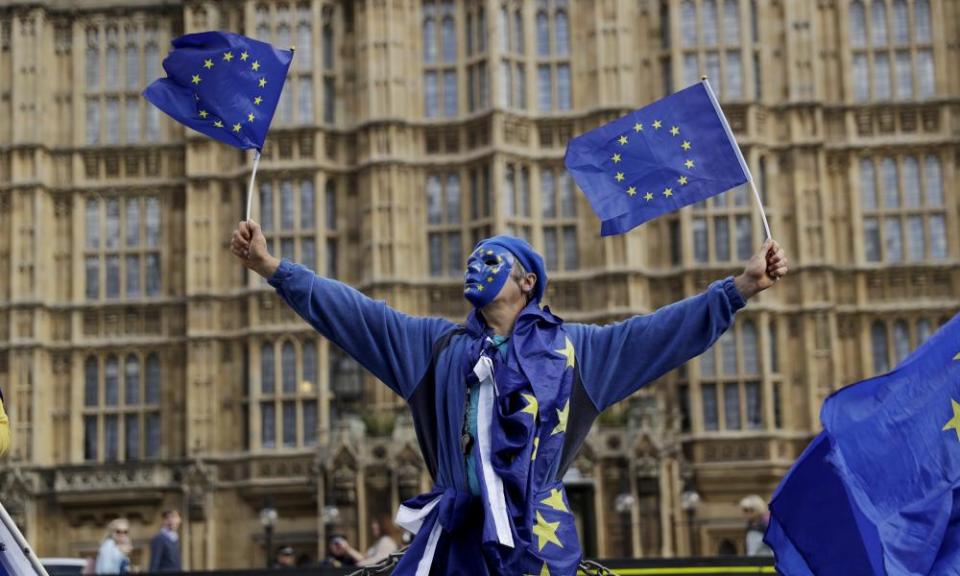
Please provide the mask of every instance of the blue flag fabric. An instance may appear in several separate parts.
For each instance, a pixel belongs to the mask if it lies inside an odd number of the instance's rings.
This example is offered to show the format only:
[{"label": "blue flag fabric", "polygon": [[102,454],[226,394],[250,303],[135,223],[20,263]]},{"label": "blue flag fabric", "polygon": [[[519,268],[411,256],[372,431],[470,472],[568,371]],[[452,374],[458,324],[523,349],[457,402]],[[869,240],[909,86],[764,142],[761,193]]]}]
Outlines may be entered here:
[{"label": "blue flag fabric", "polygon": [[276,49],[269,44],[233,33],[212,31],[181,36],[172,41],[173,50],[162,63],[168,77],[154,81],[144,92],[146,99],[177,121],[212,138],[241,149],[262,148],[279,99],[293,55],[293,49]]},{"label": "blue flag fabric", "polygon": [[771,522],[765,539],[777,555],[777,568],[786,574],[960,574],[960,315],[957,315],[890,373],[838,390],[826,400],[820,414],[825,431],[814,440],[781,483],[771,503]]},{"label": "blue flag fabric", "polygon": [[749,171],[717,101],[707,83],[703,81],[575,138],[568,144],[565,160],[566,167],[586,196],[602,223],[601,236],[624,233],[648,220],[723,192],[748,181]]}]

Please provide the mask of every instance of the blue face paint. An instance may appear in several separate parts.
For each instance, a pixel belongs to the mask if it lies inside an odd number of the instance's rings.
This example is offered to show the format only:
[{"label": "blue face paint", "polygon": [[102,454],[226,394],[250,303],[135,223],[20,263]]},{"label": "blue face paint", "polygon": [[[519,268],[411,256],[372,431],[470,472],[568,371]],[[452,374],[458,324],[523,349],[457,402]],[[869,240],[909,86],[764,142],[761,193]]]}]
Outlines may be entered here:
[{"label": "blue face paint", "polygon": [[477,308],[481,308],[492,302],[505,284],[509,278],[515,261],[513,254],[508,250],[496,244],[485,245],[481,243],[468,258],[464,284],[464,294],[467,300]]}]

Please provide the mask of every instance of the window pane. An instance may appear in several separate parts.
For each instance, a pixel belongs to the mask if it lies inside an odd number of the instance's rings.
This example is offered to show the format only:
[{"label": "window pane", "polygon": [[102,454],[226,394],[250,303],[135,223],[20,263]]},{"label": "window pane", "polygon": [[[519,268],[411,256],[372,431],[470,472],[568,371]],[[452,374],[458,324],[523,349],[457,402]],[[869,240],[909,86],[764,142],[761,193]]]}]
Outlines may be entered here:
[{"label": "window pane", "polygon": [[323,81],[323,88],[324,92],[323,96],[324,100],[324,122],[331,124],[335,122],[335,89],[334,78],[330,77],[325,77]]},{"label": "window pane", "polygon": [[707,227],[706,218],[700,217],[692,219],[694,259],[697,262],[705,262],[709,261],[708,252]]},{"label": "window pane", "polygon": [[337,209],[336,186],[334,181],[328,180],[326,184],[325,191],[326,221],[326,226],[329,231],[337,230]]},{"label": "window pane", "polygon": [[573,182],[566,170],[560,172],[558,179],[560,198],[561,215],[566,218],[571,218],[576,217],[576,197]]},{"label": "window pane", "polygon": [[156,413],[151,413],[146,416],[146,443],[145,458],[156,458],[160,456],[161,436],[161,423],[160,414]]},{"label": "window pane", "polygon": [[456,37],[454,20],[451,16],[443,19],[442,28],[443,57],[445,62],[455,62],[457,54]]},{"label": "window pane", "polygon": [[105,405],[110,406],[114,406],[118,405],[119,399],[119,371],[118,360],[114,355],[107,358],[105,365],[104,384],[104,391]]},{"label": "window pane", "polygon": [[263,448],[270,449],[275,448],[276,444],[276,434],[275,407],[272,402],[262,402],[260,407],[261,409],[261,444]]},{"label": "window pane", "polygon": [[295,250],[295,242],[293,238],[283,238],[280,242],[280,258],[293,261],[296,259]]},{"label": "window pane", "polygon": [[313,182],[310,180],[302,180],[300,184],[300,226],[301,230],[311,230],[315,228],[315,203]]},{"label": "window pane", "polygon": [[507,106],[511,104],[510,99],[512,88],[512,68],[507,60],[500,63],[500,76],[499,87],[500,89],[498,95],[499,101],[498,103],[502,106]]},{"label": "window pane", "polygon": [[281,229],[284,231],[291,231],[294,227],[294,193],[291,181],[281,181]]},{"label": "window pane", "polygon": [[281,364],[282,374],[282,390],[284,394],[294,394],[296,391],[296,354],[295,349],[292,343],[288,341],[283,344],[282,351]]},{"label": "window pane", "polygon": [[[158,45],[154,42],[148,42],[144,50],[144,62],[145,78],[150,80],[151,82],[159,76],[160,57]],[[152,31],[148,30],[148,40]],[[155,37],[155,29],[153,32]]]},{"label": "window pane", "polygon": [[547,14],[542,11],[537,13],[536,18],[536,27],[537,49],[538,55],[543,56],[550,56],[549,20]]},{"label": "window pane", "polygon": [[[105,66],[105,73],[106,77],[105,88],[111,90],[116,90],[119,86],[119,50],[114,46],[109,46],[106,51]],[[108,30],[108,37],[110,33]]]},{"label": "window pane", "polygon": [[301,16],[302,21],[299,24],[297,30],[297,62],[301,70],[308,70],[312,68],[312,31],[309,21],[310,15],[308,7]]},{"label": "window pane", "polygon": [[140,138],[140,115],[139,100],[136,98],[128,98],[126,102],[125,122],[126,132],[126,143],[132,143],[139,142]]},{"label": "window pane", "polygon": [[84,406],[94,407],[99,405],[98,363],[96,358],[92,356],[86,359],[84,369]]},{"label": "window pane", "polygon": [[557,213],[556,206],[556,194],[552,170],[543,170],[541,173],[541,200],[542,214],[544,218],[555,218]]},{"label": "window pane", "polygon": [[[721,82],[720,59],[719,54],[715,52],[708,52],[705,57],[705,71],[708,78],[717,80],[714,83],[715,89],[717,94],[724,94],[723,89],[723,83]],[[696,80],[699,81],[699,76]]]},{"label": "window pane", "polygon": [[849,29],[851,47],[861,47],[865,45],[866,41],[865,11],[863,4],[859,1],[854,1],[850,7],[850,31]]},{"label": "window pane", "polygon": [[868,262],[880,262],[880,242],[879,225],[876,218],[864,218],[864,233],[865,257]]},{"label": "window pane", "polygon": [[444,71],[444,114],[448,117],[456,116],[458,107],[457,98],[457,79],[455,71]]},{"label": "window pane", "polygon": [[890,81],[890,67],[888,55],[877,53],[874,58],[874,95],[875,99],[889,99],[891,94]]},{"label": "window pane", "polygon": [[[424,64],[432,64],[436,62],[437,51],[436,48],[436,26],[434,18],[426,18],[423,23],[422,35],[423,55]],[[330,32],[330,39],[332,39],[332,32]]]},{"label": "window pane", "polygon": [[689,393],[689,386],[685,385],[680,385],[678,388],[678,401],[681,423],[681,432],[690,432],[691,428],[690,400]]},{"label": "window pane", "polygon": [[303,265],[306,266],[312,270],[316,270],[316,244],[313,237],[305,237],[301,239],[301,251],[300,260]]},{"label": "window pane", "polygon": [[291,401],[282,403],[283,415],[282,425],[283,433],[283,443],[284,447],[296,447],[296,403]]},{"label": "window pane", "polygon": [[424,101],[424,115],[429,118],[437,117],[438,111],[438,99],[437,72],[426,72],[424,79],[425,86]]},{"label": "window pane", "polygon": [[770,322],[768,336],[769,334],[770,358],[770,371],[774,373],[779,373],[778,342],[776,324],[772,321]]},{"label": "window pane", "polygon": [[915,0],[914,6],[915,16],[914,20],[915,30],[915,41],[919,43],[925,43],[930,42],[931,36],[930,9],[928,0]]},{"label": "window pane", "polygon": [[904,205],[909,208],[920,207],[920,190],[919,171],[917,159],[912,156],[908,156],[903,159],[902,170],[903,168],[903,195]]},{"label": "window pane", "polygon": [[125,361],[124,380],[124,403],[127,405],[136,405],[140,403],[140,367],[138,358],[133,355],[128,355]]},{"label": "window pane", "polygon": [[159,199],[155,197],[146,197],[146,236],[147,246],[152,247],[158,247],[160,244],[160,222],[161,216]]},{"label": "window pane", "polygon": [[737,430],[741,429],[740,407],[739,384],[727,384],[723,386],[724,396],[724,408],[725,428],[728,430]]},{"label": "window pane", "polygon": [[570,271],[579,269],[578,245],[575,226],[566,226],[563,230],[563,235],[564,269]]},{"label": "window pane", "polygon": [[119,99],[114,97],[106,98],[106,135],[105,142],[108,144],[117,144],[119,141],[120,128],[119,123]]},{"label": "window pane", "polygon": [[749,216],[736,216],[736,232],[737,258],[740,260],[750,260],[753,250],[753,245],[751,224],[751,220]]},{"label": "window pane", "polygon": [[553,109],[552,98],[552,73],[549,65],[540,65],[538,68],[538,106],[540,111],[549,111]]},{"label": "window pane", "polygon": [[899,320],[894,325],[894,348],[897,365],[909,355],[910,351],[909,330],[905,321]]},{"label": "window pane", "polygon": [[302,345],[302,379],[300,388],[300,392],[306,394],[311,394],[315,393],[319,382],[317,377],[318,371],[317,346],[315,340],[305,340]]},{"label": "window pane", "polygon": [[873,46],[884,46],[887,42],[887,33],[886,10],[884,2],[875,2],[871,2],[871,38]]},{"label": "window pane", "polygon": [[261,348],[261,392],[265,395],[272,395],[275,391],[274,349],[272,343],[264,343]]},{"label": "window pane", "polygon": [[560,56],[566,56],[569,52],[569,34],[567,13],[561,10],[556,12],[555,21],[555,55]]},{"label": "window pane", "polygon": [[901,51],[896,53],[896,83],[897,97],[901,99],[910,99],[913,95],[913,81],[911,57],[909,51]]},{"label": "window pane", "polygon": [[478,52],[482,53],[485,52],[486,48],[487,31],[485,13],[483,6],[480,6],[478,10],[477,27],[478,45]]},{"label": "window pane", "polygon": [[943,205],[943,192],[940,165],[940,161],[936,156],[928,155],[925,159],[925,164],[924,169],[926,205],[930,207],[939,207]]},{"label": "window pane", "polygon": [[441,191],[440,180],[438,176],[432,175],[427,177],[427,207],[428,223],[433,224],[437,224],[441,223],[442,217]]},{"label": "window pane", "polygon": [[99,256],[87,256],[85,259],[85,294],[87,299],[95,299],[99,298]]},{"label": "window pane", "polygon": [[273,220],[273,201],[272,186],[270,182],[263,182],[260,186],[260,207],[261,229],[265,232],[270,232],[274,229]]},{"label": "window pane", "polygon": [[510,41],[508,21],[509,18],[507,10],[504,5],[499,12],[498,25],[498,34],[500,38],[500,45],[501,51],[506,52],[509,50],[509,39]]},{"label": "window pane", "polygon": [[515,10],[513,29],[515,39],[514,40],[514,51],[522,55],[525,51],[524,30],[521,10]]},{"label": "window pane", "polygon": [[119,245],[120,231],[120,211],[119,202],[117,198],[112,198],[106,201],[106,224],[105,247],[108,249],[114,249]]},{"label": "window pane", "polygon": [[446,222],[449,224],[460,223],[461,205],[460,180],[458,174],[448,174],[446,184]]},{"label": "window pane", "polygon": [[[159,141],[160,136],[160,123],[159,108],[152,106],[146,106],[146,140],[151,143]],[[156,76],[149,76],[152,78],[156,78]]]},{"label": "window pane", "polygon": [[308,76],[302,76],[299,83],[298,106],[299,121],[302,123],[312,123],[314,118],[313,109],[313,90],[312,77]]},{"label": "window pane", "polygon": [[856,54],[853,59],[853,70],[852,81],[853,85],[854,99],[859,102],[869,101],[869,89],[868,78],[869,78],[867,57],[862,54]]},{"label": "window pane", "polygon": [[302,403],[303,421],[303,444],[306,446],[311,446],[316,444],[317,414],[317,403],[314,401],[307,401]]},{"label": "window pane", "polygon": [[[332,70],[334,66],[333,28],[327,23],[323,28],[322,35],[323,65],[325,70]],[[428,43],[424,41],[424,49],[426,53]],[[424,38],[428,37],[427,36],[425,31]]]},{"label": "window pane", "polygon": [[891,262],[899,262],[903,260],[903,247],[900,220],[896,218],[885,220],[884,230],[886,254],[886,261]]},{"label": "window pane", "polygon": [[722,373],[725,375],[737,375],[737,346],[734,332],[728,329],[718,340],[721,353],[721,359]]},{"label": "window pane", "polygon": [[139,245],[140,235],[140,202],[138,198],[128,198],[125,204],[125,242],[127,247],[135,247]]},{"label": "window pane", "polygon": [[922,216],[911,216],[907,219],[908,229],[908,260],[913,261],[923,261],[925,253],[924,238],[923,220]]},{"label": "window pane", "polygon": [[428,236],[429,254],[429,270],[431,276],[439,276],[443,274],[442,265],[443,258],[442,243],[442,234],[431,234]]},{"label": "window pane", "polygon": [[139,415],[135,414],[126,414],[124,418],[125,452],[125,460],[130,461],[138,460],[140,455],[140,428]]},{"label": "window pane", "polygon": [[86,85],[87,89],[93,91],[98,89],[99,85],[99,49],[98,32],[95,30],[87,30],[87,48],[85,54],[85,69]]},{"label": "window pane", "polygon": [[146,360],[145,397],[145,403],[149,405],[155,405],[160,403],[160,392],[161,382],[160,365],[159,360],[156,354],[150,354]]},{"label": "window pane", "polygon": [[729,221],[726,216],[722,216],[714,218],[715,246],[715,257],[717,261],[730,261],[730,248]]},{"label": "window pane", "polygon": [[919,98],[926,99],[932,98],[935,94],[934,66],[933,59],[933,55],[931,50],[926,49],[917,51],[917,68],[918,80]]},{"label": "window pane", "polygon": [[691,47],[697,45],[696,22],[696,9],[693,0],[684,0],[681,6],[681,46],[686,47]]},{"label": "window pane", "polygon": [[716,45],[718,40],[717,29],[717,20],[718,20],[716,0],[702,0],[702,44],[709,46]]},{"label": "window pane", "polygon": [[449,233],[447,237],[448,263],[447,275],[455,275],[460,274],[464,268],[464,260],[462,254],[462,241],[460,232]]},{"label": "window pane", "polygon": [[906,0],[895,0],[893,4],[893,11],[891,23],[893,27],[893,34],[894,42],[898,44],[909,44],[909,15]]},{"label": "window pane", "polygon": [[947,246],[947,240],[945,224],[945,219],[943,215],[934,215],[929,217],[931,256],[934,259],[946,259],[948,255]]},{"label": "window pane", "polygon": [[873,358],[873,369],[875,374],[881,374],[889,371],[887,340],[886,330],[882,322],[876,321],[872,326],[871,331]]},{"label": "window pane", "polygon": [[701,384],[704,429],[708,431],[714,431],[719,429],[718,420],[717,393],[715,384]]},{"label": "window pane", "polygon": [[544,253],[545,263],[548,271],[555,271],[558,267],[558,248],[557,243],[558,241],[556,228],[551,227],[543,229],[544,241]]},{"label": "window pane", "polygon": [[884,200],[884,207],[889,208],[899,208],[898,183],[897,168],[896,163],[893,159],[888,157],[883,159],[881,172],[882,176]]},{"label": "window pane", "polygon": [[107,415],[104,419],[104,457],[107,462],[114,462],[118,460],[119,456],[119,424],[117,415]]},{"label": "window pane", "polygon": [[520,183],[518,193],[518,203],[517,207],[519,215],[526,217],[531,217],[530,198],[530,184],[529,169],[525,167],[520,170]]},{"label": "window pane", "polygon": [[739,44],[739,11],[738,0],[725,0],[724,7],[724,19],[725,41],[728,44]]},{"label": "window pane", "polygon": [[877,208],[877,200],[875,182],[875,174],[873,161],[869,159],[861,159],[860,164],[860,177],[861,203],[863,210],[873,210]]},{"label": "window pane", "polygon": [[156,254],[146,254],[146,294],[149,296],[154,296],[160,293],[161,284],[160,275],[160,257]]},{"label": "window pane", "polygon": [[85,206],[85,223],[86,247],[95,249],[99,247],[100,239],[99,214],[99,201],[95,198],[87,198]]},{"label": "window pane", "polygon": [[744,364],[744,373],[749,374],[758,374],[760,371],[759,363],[758,342],[757,329],[753,321],[748,321],[743,324],[741,335],[742,341],[742,349]]},{"label": "window pane", "polygon": [[740,98],[743,96],[742,83],[742,76],[741,57],[739,52],[735,51],[731,51],[727,53],[726,72],[726,97],[731,98]]},{"label": "window pane", "polygon": [[920,319],[917,323],[918,344],[922,344],[926,342],[932,334],[933,329],[931,321],[927,319]]},{"label": "window pane", "polygon": [[504,191],[505,195],[505,200],[504,204],[506,217],[513,216],[516,212],[515,205],[514,182],[514,169],[512,165],[508,164],[505,169]]},{"label": "window pane", "polygon": [[776,382],[773,385],[773,405],[774,427],[780,430],[783,426],[782,407],[780,384]]},{"label": "window pane", "polygon": [[120,263],[118,255],[114,254],[106,256],[106,298],[115,298],[119,296],[120,290]]},{"label": "window pane", "polygon": [[754,430],[762,429],[763,425],[761,393],[761,387],[759,382],[747,382],[745,385],[747,420],[747,429]]},{"label": "window pane", "polygon": [[557,64],[557,106],[559,110],[569,110],[572,105],[571,94],[572,96],[572,87],[570,77],[570,68],[568,64]]},{"label": "window pane", "polygon": [[327,277],[332,278],[336,278],[337,276],[338,265],[337,250],[337,242],[333,239],[327,239],[326,244],[327,270]]},{"label": "window pane", "polygon": [[98,423],[97,416],[84,416],[84,459],[87,461],[95,461],[98,457]]},{"label": "window pane", "polygon": [[691,85],[695,83],[699,80],[699,68],[698,57],[696,53],[689,53],[684,55],[684,83],[687,85]]}]

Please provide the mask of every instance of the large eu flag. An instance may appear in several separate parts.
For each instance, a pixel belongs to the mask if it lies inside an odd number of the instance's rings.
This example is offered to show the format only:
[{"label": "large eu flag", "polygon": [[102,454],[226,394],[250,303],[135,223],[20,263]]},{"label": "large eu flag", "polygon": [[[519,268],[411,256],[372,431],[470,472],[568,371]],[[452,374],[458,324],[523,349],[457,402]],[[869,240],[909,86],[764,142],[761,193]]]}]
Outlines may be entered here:
[{"label": "large eu flag", "polygon": [[771,521],[765,539],[776,553],[777,567],[783,574],[960,574],[960,318],[959,314],[891,372],[845,388],[827,398],[820,413],[824,431],[814,440],[781,483],[771,503]]},{"label": "large eu flag", "polygon": [[277,49],[266,43],[232,33],[212,31],[185,35],[173,40],[173,50],[163,62],[167,77],[153,82],[144,92],[144,97],[177,121],[212,138],[241,149],[262,148],[280,96],[293,55],[293,49]]},{"label": "large eu flag", "polygon": [[715,97],[705,80],[571,140],[566,150],[565,165],[602,221],[601,236],[623,233],[650,219],[723,192],[748,181],[749,171]]}]

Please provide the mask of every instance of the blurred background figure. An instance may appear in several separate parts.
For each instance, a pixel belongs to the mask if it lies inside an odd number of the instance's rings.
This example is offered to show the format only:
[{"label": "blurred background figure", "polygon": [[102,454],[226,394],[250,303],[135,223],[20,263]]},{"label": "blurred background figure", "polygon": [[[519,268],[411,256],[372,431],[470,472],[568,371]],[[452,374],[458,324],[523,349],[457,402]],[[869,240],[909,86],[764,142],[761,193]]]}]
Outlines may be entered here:
[{"label": "blurred background figure", "polygon": [[357,560],[348,552],[352,549],[346,539],[343,535],[336,534],[331,536],[328,540],[328,554],[320,566],[329,567],[356,566]]},{"label": "blurred background figure", "polygon": [[111,574],[125,574],[131,571],[129,555],[132,550],[129,537],[129,522],[123,518],[116,518],[108,524],[106,536],[99,549],[95,566],[96,575]]},{"label": "blurred background figure", "polygon": [[744,497],[740,502],[741,510],[746,521],[745,546],[745,555],[750,556],[772,556],[772,552],[763,541],[763,537],[769,522],[769,516],[766,503],[762,497],[754,494]]},{"label": "blurred background figure", "polygon": [[182,568],[178,531],[182,521],[180,514],[177,510],[165,510],[162,514],[162,525],[160,530],[150,541],[150,553],[149,572],[180,572]]},{"label": "blurred background figure", "polygon": [[374,540],[374,544],[367,551],[365,555],[361,555],[355,550],[349,547],[349,552],[357,561],[357,566],[367,566],[378,563],[386,558],[392,553],[397,551],[400,538],[399,532],[391,516],[385,514],[379,516],[371,522],[371,530]]},{"label": "blurred background figure", "polygon": [[295,553],[292,547],[288,546],[283,546],[285,547],[278,548],[275,557],[274,568],[296,568],[296,562]]}]

